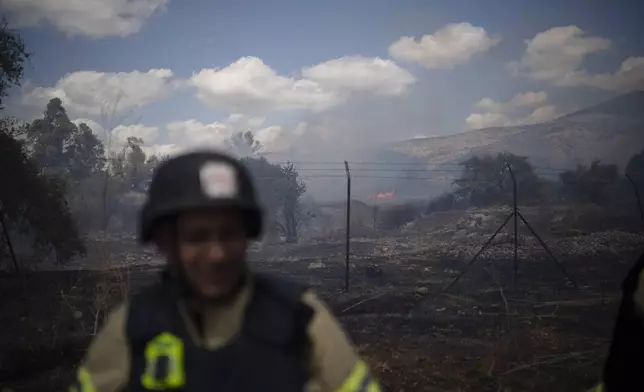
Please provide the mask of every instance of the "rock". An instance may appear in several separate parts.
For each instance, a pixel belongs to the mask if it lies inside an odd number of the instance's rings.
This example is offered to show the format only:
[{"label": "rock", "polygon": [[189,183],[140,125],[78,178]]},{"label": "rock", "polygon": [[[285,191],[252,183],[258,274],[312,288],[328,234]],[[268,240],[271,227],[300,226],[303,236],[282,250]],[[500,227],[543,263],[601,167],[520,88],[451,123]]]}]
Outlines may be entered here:
[{"label": "rock", "polygon": [[414,292],[420,294],[424,294],[428,293],[429,289],[426,287],[415,287],[414,290]]},{"label": "rock", "polygon": [[314,261],[316,262],[312,262],[306,267],[309,269],[318,269],[325,268],[325,264],[323,262],[319,261]]}]

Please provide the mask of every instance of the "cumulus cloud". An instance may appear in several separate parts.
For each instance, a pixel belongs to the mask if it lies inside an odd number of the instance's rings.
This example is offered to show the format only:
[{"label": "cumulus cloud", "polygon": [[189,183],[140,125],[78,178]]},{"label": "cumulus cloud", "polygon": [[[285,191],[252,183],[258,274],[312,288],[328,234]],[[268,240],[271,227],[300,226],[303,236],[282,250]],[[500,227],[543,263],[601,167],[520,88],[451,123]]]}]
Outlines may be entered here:
[{"label": "cumulus cloud", "polygon": [[548,97],[546,93],[542,91],[534,92],[532,91],[517,94],[513,98],[506,102],[498,102],[488,97],[483,98],[475,104],[475,107],[489,111],[489,112],[504,113],[510,112],[517,108],[541,105],[547,103]]},{"label": "cumulus cloud", "polygon": [[573,86],[577,86],[584,85],[605,90],[618,91],[624,91],[644,89],[644,57],[630,57],[623,61],[618,70],[612,73],[608,73],[590,74],[586,71],[582,71],[574,75],[572,75],[565,81],[564,85]]},{"label": "cumulus cloud", "polygon": [[252,128],[256,128],[261,126],[265,123],[266,119],[265,117],[250,117],[247,122],[249,127]]},{"label": "cumulus cloud", "polygon": [[393,61],[357,56],[352,56],[333,60],[303,69],[301,78],[281,76],[257,57],[243,57],[227,67],[216,69],[203,69],[191,77],[189,83],[196,88],[198,98],[205,104],[218,109],[228,110],[234,113],[263,113],[292,110],[324,111],[345,102],[351,94],[362,93],[370,93],[382,95],[395,95],[402,94],[410,84],[415,83],[415,78],[408,72],[399,67]]},{"label": "cumulus cloud", "polygon": [[560,87],[568,87],[585,86],[608,90],[625,90],[636,89],[644,87],[644,57],[631,57],[624,60],[618,70],[611,73],[604,73],[594,74],[584,69],[584,63],[588,56],[608,50],[612,44],[611,40],[601,37],[591,36],[577,26],[556,27],[539,33],[534,37],[526,41],[526,48],[525,52],[519,61],[509,63],[508,68],[516,75],[525,75],[535,80],[547,82]]},{"label": "cumulus cloud", "polygon": [[266,119],[265,117],[254,117],[242,114],[243,113],[233,113],[228,116],[226,123],[233,124],[237,127],[245,127],[248,129],[255,129],[262,126],[265,123]]},{"label": "cumulus cloud", "polygon": [[82,123],[85,123],[99,138],[103,139],[103,138],[105,134],[105,130],[103,126],[101,124],[94,120],[85,118],[77,118],[76,120],[72,120],[72,122],[78,126]]},{"label": "cumulus cloud", "polygon": [[233,113],[231,114],[230,114],[227,120],[230,123],[234,123],[238,122],[244,118],[244,115],[241,113]]},{"label": "cumulus cloud", "polygon": [[112,147],[121,147],[127,145],[127,138],[134,137],[141,139],[144,144],[154,144],[159,136],[159,128],[154,126],[147,126],[140,124],[135,124],[133,125],[121,125],[114,128],[111,132],[111,141]]},{"label": "cumulus cloud", "polygon": [[511,125],[511,120],[505,114],[501,113],[488,112],[483,114],[479,113],[473,113],[469,115],[466,119],[467,126],[471,129],[479,129],[491,127],[506,126]]},{"label": "cumulus cloud", "polygon": [[255,133],[255,137],[263,147],[261,152],[279,153],[290,149],[295,146],[306,133],[310,131],[306,122],[300,122],[292,130],[286,129],[281,126],[272,126],[260,129]]},{"label": "cumulus cloud", "polygon": [[146,20],[156,13],[164,10],[169,0],[30,0],[0,0],[0,8],[8,13],[10,22],[13,27],[20,28],[37,26],[44,22],[48,23],[69,36],[84,36],[92,38],[101,38],[110,36],[125,37],[139,32]]},{"label": "cumulus cloud", "polygon": [[[547,94],[542,91],[530,91],[523,93],[519,93],[509,100],[505,102],[499,102],[487,97],[481,99],[475,104],[475,108],[482,110],[485,113],[472,113],[466,119],[466,123],[470,129],[477,129],[491,127],[530,124],[547,121],[561,115],[555,106],[549,103]],[[527,109],[529,114],[521,116]]]},{"label": "cumulus cloud", "polygon": [[127,139],[130,137],[140,138],[146,146],[154,145],[160,134],[160,128],[155,126],[148,126],[141,124],[119,125],[108,131],[98,122],[91,119],[81,118],[72,121],[77,125],[85,123],[110,150],[117,150],[127,145]]},{"label": "cumulus cloud", "polygon": [[408,86],[416,82],[415,77],[405,70],[401,68],[392,61],[378,58],[370,58],[359,56],[347,56],[322,63],[303,69],[302,73],[304,77],[314,81],[329,89],[347,92],[366,92],[381,95],[399,95],[405,92]]},{"label": "cumulus cloud", "polygon": [[502,39],[497,36],[491,36],[484,28],[475,26],[469,23],[454,23],[446,26],[432,34],[428,34],[418,38],[407,36],[402,37],[389,46],[389,54],[395,59],[401,61],[416,62],[430,69],[450,69],[467,62],[476,55],[486,52],[499,43]]},{"label": "cumulus cloud", "polygon": [[[226,150],[230,149],[228,142],[233,134],[247,131],[247,129],[238,127],[232,124],[219,122],[205,123],[193,119],[182,121],[172,122],[163,127],[155,127],[139,124],[120,126],[115,128],[112,132],[112,148],[121,148],[127,144],[127,137],[134,137],[141,138],[144,142],[143,148],[148,154],[165,155],[173,155],[177,153],[198,149],[211,148]],[[272,153],[284,151],[294,146],[307,131],[307,124],[303,122],[291,129],[287,129],[281,126],[273,125],[251,131],[261,146],[260,153]],[[97,134],[102,131],[101,126],[91,120],[79,119],[75,123],[86,122]]]},{"label": "cumulus cloud", "polygon": [[10,102],[10,105],[22,106],[26,111],[31,110],[39,112],[44,108],[49,100],[55,97],[60,98],[72,117],[85,116],[96,116],[125,113],[164,98],[176,86],[172,80],[173,72],[168,69],[152,69],[146,72],[135,71],[131,72],[108,73],[93,71],[81,71],[68,74],[63,77],[52,87],[39,87],[27,88],[17,102]]},{"label": "cumulus cloud", "polygon": [[212,147],[219,147],[223,146],[233,133],[235,129],[229,124],[217,122],[206,124],[196,120],[189,120],[170,123],[166,127],[168,131],[168,140],[179,147],[188,148],[194,148],[211,146]]}]

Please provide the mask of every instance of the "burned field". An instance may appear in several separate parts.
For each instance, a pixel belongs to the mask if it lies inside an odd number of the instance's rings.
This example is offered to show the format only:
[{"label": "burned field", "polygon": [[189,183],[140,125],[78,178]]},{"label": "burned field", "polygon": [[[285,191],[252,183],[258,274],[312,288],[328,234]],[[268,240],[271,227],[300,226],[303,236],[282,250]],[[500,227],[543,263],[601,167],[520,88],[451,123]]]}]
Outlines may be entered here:
[{"label": "burned field", "polygon": [[448,292],[441,291],[456,276],[467,260],[440,261],[416,257],[390,259],[373,257],[352,259],[350,292],[344,293],[344,265],[336,260],[321,261],[317,258],[261,263],[259,268],[271,271],[282,271],[310,284],[327,300],[363,354],[371,363],[387,390],[408,391],[548,391],[578,391],[590,387],[598,380],[612,331],[614,317],[619,301],[619,283],[637,255],[632,251],[619,255],[561,259],[577,286],[568,283],[557,267],[544,257],[520,261],[518,278],[514,287],[513,258],[488,260],[482,259]]},{"label": "burned field", "polygon": [[[556,257],[574,281],[573,285],[535,240],[522,231],[519,238],[518,275],[514,280],[512,237],[503,232],[471,267],[458,283],[446,292],[442,291],[459,273],[489,236],[489,231],[470,227],[463,233],[442,226],[438,229],[418,226],[400,232],[352,239],[351,245],[350,290],[345,292],[344,242],[310,241],[299,245],[271,245],[250,254],[253,268],[286,276],[311,286],[327,301],[388,391],[580,391],[592,386],[598,379],[611,335],[620,295],[619,286],[627,271],[642,250],[644,235],[625,231],[613,230],[546,238]],[[122,296],[154,280],[158,267],[147,265],[132,265],[106,271],[66,271],[44,272],[2,277],[3,310],[0,322],[0,386],[16,391],[61,390],[69,380],[78,361],[106,311]],[[116,258],[138,261],[131,253]],[[490,220],[490,228],[496,224],[498,217]]]}]

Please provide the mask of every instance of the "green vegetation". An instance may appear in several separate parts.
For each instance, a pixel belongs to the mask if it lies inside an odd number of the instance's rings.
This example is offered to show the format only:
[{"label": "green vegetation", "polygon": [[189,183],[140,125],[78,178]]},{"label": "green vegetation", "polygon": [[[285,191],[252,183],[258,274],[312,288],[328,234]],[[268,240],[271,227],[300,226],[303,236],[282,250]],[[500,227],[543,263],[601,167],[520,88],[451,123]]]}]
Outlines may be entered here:
[{"label": "green vegetation", "polygon": [[[124,146],[113,152],[85,122],[77,125],[71,121],[61,99],[53,98],[48,103],[41,118],[25,123],[6,117],[0,119],[0,201],[11,237],[35,250],[33,256],[40,259],[52,256],[59,265],[86,253],[86,240],[97,232],[133,232],[136,226],[137,212],[145,197],[145,191],[154,170],[167,156],[147,155],[143,148],[144,139],[129,136]],[[303,218],[299,201],[306,188],[292,164],[280,165],[270,163],[255,154],[261,147],[250,132],[233,134],[227,144],[229,148],[246,157],[243,161],[258,178],[260,191],[268,211],[268,231],[283,236],[290,242],[297,242],[299,225]],[[0,28],[0,116],[2,109],[2,100],[12,86],[18,86],[23,76],[24,63],[29,56],[20,36],[3,23]],[[3,238],[0,242],[0,263],[9,257],[8,247]]]}]

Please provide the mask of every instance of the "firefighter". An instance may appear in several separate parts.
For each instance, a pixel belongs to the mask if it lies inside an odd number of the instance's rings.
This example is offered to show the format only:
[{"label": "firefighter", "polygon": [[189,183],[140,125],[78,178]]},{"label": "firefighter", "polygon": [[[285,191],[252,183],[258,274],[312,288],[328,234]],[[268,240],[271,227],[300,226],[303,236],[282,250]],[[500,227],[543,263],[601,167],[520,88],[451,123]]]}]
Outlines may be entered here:
[{"label": "firefighter", "polygon": [[591,391],[600,392],[644,391],[644,379],[641,372],[644,361],[644,252],[629,272],[622,284],[622,298],[614,328],[609,353],[604,368],[602,383],[594,387]]},{"label": "firefighter", "polygon": [[240,161],[220,153],[200,151],[181,155],[161,164],[155,172],[140,217],[138,234],[141,244],[155,244],[168,261],[159,282],[132,296],[112,312],[88,349],[70,391],[79,392],[152,391],[164,390],[199,391],[380,391],[380,387],[325,304],[311,291],[290,281],[249,271],[246,261],[248,241],[259,238],[262,230],[262,214],[252,180]]}]

